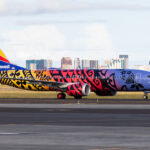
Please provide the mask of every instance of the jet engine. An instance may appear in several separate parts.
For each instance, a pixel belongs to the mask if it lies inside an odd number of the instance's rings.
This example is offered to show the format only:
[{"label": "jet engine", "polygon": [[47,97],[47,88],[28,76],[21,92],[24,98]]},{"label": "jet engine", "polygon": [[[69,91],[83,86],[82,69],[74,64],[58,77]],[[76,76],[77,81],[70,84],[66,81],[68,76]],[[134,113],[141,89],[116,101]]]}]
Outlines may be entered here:
[{"label": "jet engine", "polygon": [[117,91],[109,91],[105,90],[107,91],[100,91],[95,93],[99,96],[115,96],[117,93]]},{"label": "jet engine", "polygon": [[73,96],[76,98],[81,98],[83,96],[88,96],[89,95],[91,90],[90,89],[90,85],[89,85],[85,83],[83,84],[73,84],[68,86],[66,91],[68,95]]}]

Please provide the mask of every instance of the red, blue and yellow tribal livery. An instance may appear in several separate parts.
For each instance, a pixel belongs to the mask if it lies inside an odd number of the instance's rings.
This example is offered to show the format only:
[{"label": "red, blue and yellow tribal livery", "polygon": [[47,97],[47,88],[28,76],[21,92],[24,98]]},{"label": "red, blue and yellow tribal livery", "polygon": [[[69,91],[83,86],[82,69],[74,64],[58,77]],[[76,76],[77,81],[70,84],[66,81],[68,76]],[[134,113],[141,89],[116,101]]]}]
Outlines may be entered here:
[{"label": "red, blue and yellow tribal livery", "polygon": [[[28,70],[24,68],[14,65],[10,64],[6,57],[5,56],[6,61],[4,61],[0,57],[0,73],[1,81],[0,79],[1,84],[4,84],[18,88],[21,88],[26,90],[49,91],[59,91],[58,98],[64,98],[66,97],[65,93],[76,98],[82,98],[82,96],[88,96],[91,92],[95,92],[97,95],[102,96],[111,96],[115,95],[118,91],[142,91],[145,93],[144,98],[148,99],[147,94],[150,90],[150,72],[143,71],[137,70],[126,70],[106,69],[100,70],[96,69],[94,70],[92,69],[88,70],[84,69],[74,70],[63,70],[59,69],[45,70]],[[10,65],[10,68],[2,67],[7,64],[6,63]]]}]

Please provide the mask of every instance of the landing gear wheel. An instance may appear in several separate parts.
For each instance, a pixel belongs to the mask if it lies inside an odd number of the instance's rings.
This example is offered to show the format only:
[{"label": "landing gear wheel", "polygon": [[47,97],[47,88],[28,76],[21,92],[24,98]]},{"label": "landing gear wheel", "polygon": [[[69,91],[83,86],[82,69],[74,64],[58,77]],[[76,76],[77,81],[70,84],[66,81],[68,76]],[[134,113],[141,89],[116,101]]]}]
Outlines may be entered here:
[{"label": "landing gear wheel", "polygon": [[82,99],[82,96],[74,96],[74,99]]},{"label": "landing gear wheel", "polygon": [[58,93],[57,96],[58,99],[65,99],[66,98],[66,94],[64,93]]},{"label": "landing gear wheel", "polygon": [[148,96],[146,95],[144,95],[144,99],[147,100],[148,100]]}]

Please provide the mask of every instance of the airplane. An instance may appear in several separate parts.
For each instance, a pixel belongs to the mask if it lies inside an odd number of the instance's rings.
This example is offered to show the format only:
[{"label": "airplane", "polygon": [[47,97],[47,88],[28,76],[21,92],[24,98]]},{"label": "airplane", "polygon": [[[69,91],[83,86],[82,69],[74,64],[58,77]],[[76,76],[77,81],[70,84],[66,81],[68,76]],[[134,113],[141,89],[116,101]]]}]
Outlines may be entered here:
[{"label": "airplane", "polygon": [[128,91],[133,92],[144,92],[143,99],[148,99],[148,93],[150,93],[150,72],[146,71],[129,69],[69,69],[71,70],[63,69],[58,69],[36,70],[29,70],[25,68],[12,64],[7,58],[0,49],[0,83],[6,85],[7,85],[26,90],[43,91],[54,91],[59,92],[56,97],[59,99],[66,99],[66,92],[69,96],[73,96],[76,99],[80,99],[84,96],[88,96],[92,92],[96,93],[99,96],[114,96],[120,91],[124,92]]}]

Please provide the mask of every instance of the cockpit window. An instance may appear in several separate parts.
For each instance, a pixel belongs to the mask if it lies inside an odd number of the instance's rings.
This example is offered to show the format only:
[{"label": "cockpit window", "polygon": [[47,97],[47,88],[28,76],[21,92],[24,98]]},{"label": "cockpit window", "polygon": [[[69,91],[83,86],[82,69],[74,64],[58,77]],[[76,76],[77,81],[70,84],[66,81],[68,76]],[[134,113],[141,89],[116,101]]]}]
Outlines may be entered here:
[{"label": "cockpit window", "polygon": [[146,76],[149,78],[150,78],[150,75]]}]

